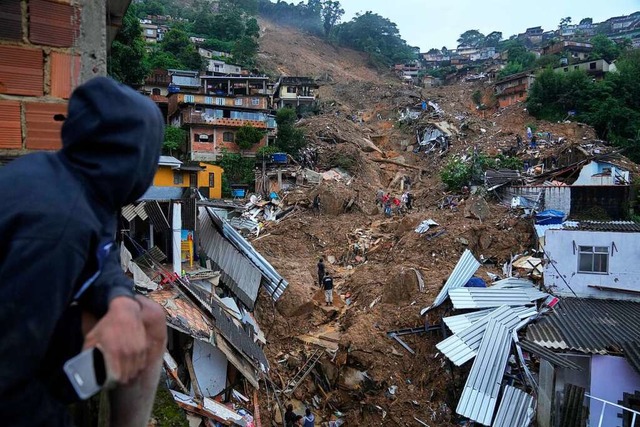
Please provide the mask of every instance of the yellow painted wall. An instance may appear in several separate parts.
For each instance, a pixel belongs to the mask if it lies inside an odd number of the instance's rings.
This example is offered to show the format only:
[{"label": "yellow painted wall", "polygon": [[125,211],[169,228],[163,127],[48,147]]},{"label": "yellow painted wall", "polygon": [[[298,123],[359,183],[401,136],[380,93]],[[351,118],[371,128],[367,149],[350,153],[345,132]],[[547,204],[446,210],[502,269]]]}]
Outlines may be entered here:
[{"label": "yellow painted wall", "polygon": [[200,166],[205,167],[205,170],[198,172],[198,181],[201,187],[208,186],[209,182],[209,174],[212,173],[214,174],[214,186],[210,188],[209,193],[210,191],[209,197],[213,199],[220,199],[222,196],[222,175],[224,171],[221,167],[209,164],[204,163],[200,163]]},{"label": "yellow painted wall", "polygon": [[154,178],[153,184],[154,186],[175,187],[189,187],[189,172],[182,172],[175,170],[176,173],[183,173],[183,183],[179,185],[174,184],[174,169],[168,166],[159,166],[159,167]]},{"label": "yellow painted wall", "polygon": [[[153,186],[170,187],[190,187],[190,171],[179,171],[167,166],[159,166],[153,181]],[[198,187],[209,187],[209,174],[214,173],[214,186],[209,188],[209,198],[222,198],[222,175],[224,171],[221,167],[204,163],[200,163],[200,166],[205,168],[205,170],[197,172],[198,176]],[[183,174],[183,180],[182,184],[174,184],[174,172]]]}]

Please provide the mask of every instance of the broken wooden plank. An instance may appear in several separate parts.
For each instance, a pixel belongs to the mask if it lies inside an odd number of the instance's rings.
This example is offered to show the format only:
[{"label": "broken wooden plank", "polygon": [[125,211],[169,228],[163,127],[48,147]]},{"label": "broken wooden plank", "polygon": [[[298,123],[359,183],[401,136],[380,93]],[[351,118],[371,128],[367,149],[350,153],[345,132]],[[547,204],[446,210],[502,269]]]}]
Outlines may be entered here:
[{"label": "broken wooden plank", "polygon": [[422,172],[427,172],[427,170],[418,166],[410,165],[400,162],[387,159],[373,159],[371,160],[377,163],[385,163],[408,168],[421,171]]}]

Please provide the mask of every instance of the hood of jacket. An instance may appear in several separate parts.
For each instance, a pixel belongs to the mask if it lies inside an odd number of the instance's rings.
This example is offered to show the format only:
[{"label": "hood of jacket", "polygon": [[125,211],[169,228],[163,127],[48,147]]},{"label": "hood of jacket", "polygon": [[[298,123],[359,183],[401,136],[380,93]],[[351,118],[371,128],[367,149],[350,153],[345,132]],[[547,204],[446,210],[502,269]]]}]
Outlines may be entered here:
[{"label": "hood of jacket", "polygon": [[138,199],[152,183],[157,168],[163,140],[164,122],[160,110],[150,99],[125,86],[105,77],[97,77],[78,87],[70,98],[67,117],[62,128],[62,149],[58,152],[64,163],[83,178],[93,195],[110,209],[118,209]]}]

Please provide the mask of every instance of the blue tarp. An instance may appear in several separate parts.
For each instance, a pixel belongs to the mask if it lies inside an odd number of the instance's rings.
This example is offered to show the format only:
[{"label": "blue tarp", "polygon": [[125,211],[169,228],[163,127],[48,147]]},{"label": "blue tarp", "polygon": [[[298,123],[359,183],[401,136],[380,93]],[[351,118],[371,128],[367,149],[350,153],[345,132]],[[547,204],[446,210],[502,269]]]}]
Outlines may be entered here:
[{"label": "blue tarp", "polygon": [[465,284],[465,287],[467,287],[486,288],[486,282],[482,279],[478,277],[473,277]]},{"label": "blue tarp", "polygon": [[566,213],[560,211],[554,210],[547,210],[536,214],[536,219],[535,223],[539,225],[562,224]]}]

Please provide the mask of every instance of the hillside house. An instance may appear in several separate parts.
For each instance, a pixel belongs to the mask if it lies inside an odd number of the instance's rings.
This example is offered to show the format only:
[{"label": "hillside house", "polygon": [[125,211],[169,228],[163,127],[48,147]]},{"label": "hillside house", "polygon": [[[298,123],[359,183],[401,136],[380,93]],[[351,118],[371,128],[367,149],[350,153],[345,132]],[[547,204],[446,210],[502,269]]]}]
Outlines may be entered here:
[{"label": "hillside house", "polygon": [[0,164],[32,151],[60,149],[61,145],[60,131],[63,122],[54,120],[55,114],[67,115],[67,102],[74,88],[94,77],[107,74],[107,52],[121,24],[129,3],[125,0],[109,0],[74,2],[64,2],[41,0],[27,2],[16,0],[3,0],[0,4]]},{"label": "hillside house", "polygon": [[167,70],[161,69],[154,69],[146,78],[140,92],[150,97],[160,109],[166,122],[166,120],[168,113],[168,100],[167,98],[169,85],[171,84],[171,79]]},{"label": "hillside house", "polygon": [[545,47],[542,51],[543,55],[554,55],[556,54],[565,56],[568,59],[578,60],[580,61],[585,60],[593,49],[592,44],[572,41],[561,41]]},{"label": "hillside house", "polygon": [[273,108],[278,109],[288,107],[296,108],[314,105],[317,99],[319,86],[312,77],[290,77],[282,76],[273,88]]},{"label": "hillside house", "polygon": [[[226,77],[202,76],[205,94],[174,93],[169,95],[169,124],[185,128],[189,131],[188,150],[191,161],[214,161],[225,151],[242,154],[246,156],[255,156],[256,150],[268,144],[268,138],[273,137],[276,127],[275,119],[268,114],[267,77]],[[262,141],[248,150],[241,150],[236,141],[235,133],[244,124],[266,131]]]},{"label": "hillside house", "polygon": [[610,65],[605,59],[599,59],[599,60],[583,62],[569,65],[562,67],[553,68],[555,72],[567,72],[576,70],[580,70],[584,71],[588,74],[593,77],[597,80],[603,79],[605,74],[609,72],[613,72],[617,71],[616,65],[612,63]]},{"label": "hillside house", "polygon": [[614,17],[610,18],[603,23],[606,29],[607,28],[610,35],[627,31],[636,28],[640,27],[640,12],[636,12],[630,15]]},{"label": "hillside house", "polygon": [[199,71],[169,69],[168,73],[171,80],[169,92],[176,91],[191,93],[201,93],[201,83]]},{"label": "hillside house", "polygon": [[582,23],[584,24],[565,25],[559,29],[559,34],[562,39],[569,39],[577,37],[591,37],[595,35],[597,28],[595,24],[589,23]]},{"label": "hillside house", "polygon": [[221,167],[214,165],[202,163],[186,164],[175,158],[170,156],[160,156],[159,162],[159,166],[153,181],[153,186],[158,187],[167,187],[194,188],[198,189],[203,196],[212,199],[221,198],[222,182],[222,175],[224,171]]},{"label": "hillside house", "polygon": [[218,59],[209,59],[208,62],[206,75],[215,76],[229,76],[238,77],[243,74],[241,66],[227,63],[222,60]]},{"label": "hillside house", "polygon": [[527,45],[539,45],[543,40],[544,29],[540,26],[535,27],[527,28],[524,33],[519,34],[517,37],[519,39],[524,40]]},{"label": "hillside house", "polygon": [[201,47],[199,47],[197,52],[201,55],[200,56],[206,59],[210,59],[218,57],[224,58],[227,57],[231,57],[231,54],[227,52],[218,51],[210,49],[206,49]]},{"label": "hillside house", "polygon": [[497,81],[495,85],[495,91],[500,107],[503,108],[517,103],[526,101],[529,90],[535,80],[535,76],[532,72],[528,71],[509,76]]},{"label": "hillside house", "polygon": [[140,24],[142,28],[142,32],[144,39],[146,43],[158,43],[161,39],[159,36],[160,33],[158,29],[158,25],[153,23],[151,20],[145,19],[140,19]]}]

